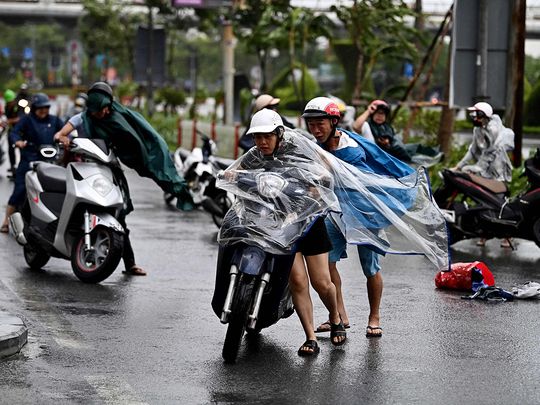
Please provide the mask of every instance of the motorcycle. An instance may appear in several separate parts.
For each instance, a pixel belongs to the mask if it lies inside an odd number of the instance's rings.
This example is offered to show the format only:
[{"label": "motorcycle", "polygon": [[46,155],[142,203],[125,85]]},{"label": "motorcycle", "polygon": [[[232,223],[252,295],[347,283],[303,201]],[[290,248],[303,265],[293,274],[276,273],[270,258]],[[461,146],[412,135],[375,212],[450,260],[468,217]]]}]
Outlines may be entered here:
[{"label": "motorcycle", "polygon": [[103,140],[75,138],[69,148],[75,159],[65,167],[50,163],[58,154],[58,147],[43,145],[38,148],[45,161],[32,162],[31,170],[27,172],[25,179],[27,198],[23,209],[10,217],[10,232],[23,247],[25,261],[31,269],[41,269],[52,256],[70,260],[73,272],[84,283],[97,283],[103,281],[114,272],[122,256],[125,231],[118,219],[124,206],[124,194],[120,185],[122,180],[118,160]]},{"label": "motorcycle", "polygon": [[[294,252],[281,249],[301,234],[306,221],[299,219],[297,213],[285,210],[283,202],[301,201],[302,207],[297,207],[297,212],[306,212],[311,223],[314,219],[309,213],[316,212],[320,206],[318,200],[307,196],[308,191],[297,183],[271,173],[259,173],[254,178],[246,177],[238,181],[239,187],[249,193],[256,189],[264,198],[258,202],[238,200],[225,217],[220,235],[220,239],[215,288],[212,303],[213,310],[223,324],[228,324],[222,351],[222,356],[226,363],[235,363],[244,332],[253,335],[285,318],[293,314],[294,309],[288,282],[290,272],[294,259]],[[252,230],[259,228],[260,232],[256,236]],[[252,229],[247,232],[245,224]],[[242,217],[242,224],[237,220]]]},{"label": "motorcycle", "polygon": [[[190,194],[196,207],[202,207],[213,216],[212,218],[217,227],[221,226],[224,215],[231,206],[233,200],[233,196],[215,186],[216,176],[218,172],[227,168],[234,161],[230,159],[219,158],[214,155],[217,148],[215,142],[204,134],[198,131],[202,141],[202,147],[196,147],[190,152],[182,148],[178,148],[174,153],[173,160],[178,173],[186,180]],[[164,193],[164,199],[167,205],[173,205],[175,197],[168,193]]]},{"label": "motorcycle", "polygon": [[524,174],[528,181],[527,187],[514,198],[509,198],[508,188],[505,183],[494,180],[489,180],[473,174],[453,171],[446,169],[441,172],[444,184],[434,194],[435,200],[443,212],[449,228],[451,245],[463,239],[479,237],[484,238],[500,238],[504,239],[516,237],[534,241],[540,248],[540,149],[536,150],[534,157],[527,159],[524,164]]}]

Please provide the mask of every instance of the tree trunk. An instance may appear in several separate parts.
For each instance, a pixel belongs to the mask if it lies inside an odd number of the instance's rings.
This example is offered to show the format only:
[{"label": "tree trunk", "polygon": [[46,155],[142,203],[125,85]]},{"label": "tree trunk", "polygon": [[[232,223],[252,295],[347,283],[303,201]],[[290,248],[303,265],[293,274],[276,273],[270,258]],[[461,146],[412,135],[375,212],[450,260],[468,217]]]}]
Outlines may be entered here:
[{"label": "tree trunk", "polygon": [[363,73],[364,63],[364,55],[361,48],[357,47],[359,54],[356,66],[355,82],[352,99],[352,105],[357,106],[361,103],[362,89]]}]

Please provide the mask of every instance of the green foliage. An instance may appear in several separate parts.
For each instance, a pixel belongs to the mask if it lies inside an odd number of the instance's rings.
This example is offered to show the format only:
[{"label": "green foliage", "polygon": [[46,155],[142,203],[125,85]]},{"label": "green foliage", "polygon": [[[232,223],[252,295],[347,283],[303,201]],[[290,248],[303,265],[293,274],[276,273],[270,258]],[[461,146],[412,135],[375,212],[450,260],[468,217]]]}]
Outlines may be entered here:
[{"label": "green foliage", "polygon": [[165,87],[158,90],[156,100],[159,103],[165,103],[165,108],[164,110],[166,114],[174,112],[177,107],[184,104],[186,100],[185,95],[183,91],[173,87]]},{"label": "green foliage", "polygon": [[128,80],[124,80],[119,83],[116,87],[115,92],[117,97],[121,100],[125,98],[129,98],[134,97],[137,93],[138,88],[138,84],[132,81]]},{"label": "green foliage", "polygon": [[[419,37],[417,31],[409,26],[408,19],[414,16],[414,12],[410,9],[404,1],[396,2],[392,0],[365,0],[363,1],[356,1],[349,7],[339,6],[332,6],[331,9],[344,24],[348,32],[350,43],[356,50],[356,54],[349,53],[348,58],[344,57],[346,53],[342,52],[341,60],[345,63],[344,68],[348,69],[347,65],[352,65],[354,69],[353,81],[354,95],[360,97],[364,89],[369,93],[373,93],[374,89],[372,78],[372,74],[379,58],[405,60],[405,59],[414,60],[418,54],[413,40]],[[348,76],[350,81],[350,70]]]},{"label": "green foliage", "polygon": [[176,148],[177,127],[177,123],[178,117],[174,115],[169,115],[161,113],[156,112],[150,117],[145,117],[156,131],[163,137],[169,146],[169,148]]},{"label": "green foliage", "polygon": [[[440,110],[426,109],[421,109],[415,116],[411,129],[415,136],[409,139],[409,142],[419,142],[431,146],[438,146],[437,138],[439,129],[441,112]],[[407,109],[400,109],[392,124],[398,133],[405,128],[409,121],[411,112]]]},{"label": "green foliage", "polygon": [[540,58],[533,57],[529,55],[525,55],[525,59],[524,74],[526,80],[530,83],[537,83],[540,79]]},{"label": "green foliage", "polygon": [[100,54],[105,55],[104,65],[102,68],[104,69],[113,64],[111,62],[113,57],[119,66],[130,66],[133,58],[132,50],[136,27],[142,16],[132,15],[125,12],[120,3],[114,0],[83,0],[84,14],[79,20],[78,27],[84,47],[90,59],[90,67],[93,71],[90,75],[91,81],[100,76],[100,72],[96,70],[95,61],[96,56]]},{"label": "green foliage", "polygon": [[540,81],[538,81],[533,88],[525,104],[524,111],[524,124],[528,125],[539,126],[540,124],[540,114],[537,112],[540,111]]},{"label": "green foliage", "polygon": [[304,65],[303,69],[304,81],[304,88],[305,100],[300,99],[295,92],[291,78],[291,69],[287,68],[285,69],[277,75],[271,86],[271,94],[281,99],[280,106],[285,109],[298,111],[302,111],[305,101],[315,97],[319,92],[319,88],[318,84],[309,73]]},{"label": "green foliage", "polygon": [[2,36],[0,40],[0,46],[9,48],[11,54],[9,58],[0,57],[0,86],[6,86],[7,82],[12,87],[12,80],[20,84],[24,81],[21,76],[20,60],[24,47],[32,47],[34,50],[34,59],[36,76],[36,80],[40,80],[47,84],[49,62],[52,54],[63,54],[67,42],[69,33],[57,23],[37,24],[26,24],[15,26],[0,23],[0,32],[2,32]]}]

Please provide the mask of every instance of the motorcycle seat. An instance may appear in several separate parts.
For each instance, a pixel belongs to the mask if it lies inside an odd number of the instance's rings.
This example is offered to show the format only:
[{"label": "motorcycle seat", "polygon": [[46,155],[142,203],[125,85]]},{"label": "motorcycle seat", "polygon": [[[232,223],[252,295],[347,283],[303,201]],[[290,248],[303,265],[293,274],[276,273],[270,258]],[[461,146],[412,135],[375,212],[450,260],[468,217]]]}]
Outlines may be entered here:
[{"label": "motorcycle seat", "polygon": [[497,180],[489,179],[473,174],[468,174],[473,182],[483,187],[488,190],[492,191],[494,193],[499,194],[504,193],[504,194],[508,193],[508,188],[506,183]]},{"label": "motorcycle seat", "polygon": [[66,168],[45,162],[42,162],[37,165],[36,170],[38,178],[44,190],[49,192],[66,193]]}]

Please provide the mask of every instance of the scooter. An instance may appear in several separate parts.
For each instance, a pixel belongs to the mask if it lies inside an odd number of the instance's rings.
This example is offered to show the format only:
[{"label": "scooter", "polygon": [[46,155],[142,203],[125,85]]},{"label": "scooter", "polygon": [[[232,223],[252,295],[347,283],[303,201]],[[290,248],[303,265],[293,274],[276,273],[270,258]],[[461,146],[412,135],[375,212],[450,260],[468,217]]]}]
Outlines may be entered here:
[{"label": "scooter", "polygon": [[293,212],[286,212],[280,201],[303,201],[302,209],[307,212],[318,204],[317,200],[306,196],[308,190],[273,173],[259,173],[253,178],[248,177],[238,180],[239,187],[251,195],[250,189],[256,189],[263,198],[260,202],[237,200],[236,204],[242,208],[229,210],[224,220],[224,227],[231,225],[226,232],[230,243],[220,245],[218,257],[216,280],[212,306],[215,313],[223,324],[228,324],[222,351],[222,356],[226,363],[235,363],[244,333],[255,334],[289,316],[294,312],[293,304],[288,282],[290,272],[294,259],[294,249],[290,246],[289,253],[285,250],[280,254],[272,247],[272,242],[263,235],[263,244],[257,242],[253,234],[247,231],[238,220],[241,216],[246,223],[251,223],[255,228],[262,227],[268,228],[268,234],[274,233],[285,236],[276,238],[285,242],[302,233],[302,222],[294,222],[297,215]]},{"label": "scooter", "polygon": [[[204,134],[198,131],[202,141],[202,147],[196,147],[190,152],[182,148],[178,148],[174,153],[173,160],[178,173],[186,180],[192,198],[195,205],[202,207],[213,216],[212,218],[217,227],[221,226],[224,215],[230,207],[234,198],[233,196],[215,186],[216,176],[218,172],[227,168],[234,161],[229,159],[215,157],[217,147],[214,141]],[[164,197],[166,204],[172,205],[175,199],[173,195],[165,192]]]},{"label": "scooter", "polygon": [[489,180],[473,174],[453,171],[446,169],[440,173],[443,179],[443,185],[435,191],[434,198],[445,216],[450,233],[450,245],[463,239],[479,237],[484,238],[521,238],[534,241],[540,248],[540,149],[536,150],[534,157],[527,159],[524,164],[524,174],[528,180],[528,186],[514,198],[509,198],[508,188],[505,183],[494,180]]},{"label": "scooter", "polygon": [[69,148],[75,159],[65,167],[50,163],[59,152],[56,146],[39,146],[39,150],[45,161],[33,162],[25,178],[27,198],[23,209],[10,217],[10,231],[19,244],[23,245],[24,257],[30,269],[41,269],[52,256],[70,260],[73,272],[84,283],[98,283],[110,276],[117,267],[122,255],[125,230],[118,220],[125,200],[121,185],[118,159],[102,140],[75,138]]}]

